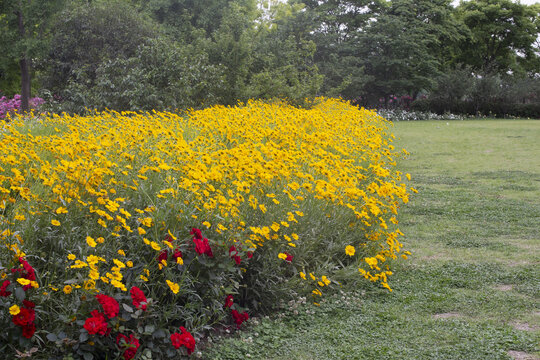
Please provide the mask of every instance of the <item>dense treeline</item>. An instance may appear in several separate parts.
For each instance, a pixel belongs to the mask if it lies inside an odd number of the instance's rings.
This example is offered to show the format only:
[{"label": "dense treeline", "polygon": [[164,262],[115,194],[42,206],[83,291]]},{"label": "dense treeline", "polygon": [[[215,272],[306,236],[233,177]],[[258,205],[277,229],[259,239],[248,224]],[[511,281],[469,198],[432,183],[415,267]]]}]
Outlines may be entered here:
[{"label": "dense treeline", "polygon": [[537,117],[540,89],[540,4],[529,6],[506,0],[471,0],[454,7],[451,0],[292,0],[286,1],[236,0],[48,0],[0,1],[0,96],[21,93],[22,108],[28,108],[28,98],[37,93],[58,109],[81,113],[85,108],[138,109],[169,109],[206,106],[212,104],[232,104],[252,98],[286,98],[300,106],[305,99],[318,95],[341,96],[363,106],[376,107],[410,106],[440,112],[450,111],[483,112],[493,104],[498,104],[501,113]]}]

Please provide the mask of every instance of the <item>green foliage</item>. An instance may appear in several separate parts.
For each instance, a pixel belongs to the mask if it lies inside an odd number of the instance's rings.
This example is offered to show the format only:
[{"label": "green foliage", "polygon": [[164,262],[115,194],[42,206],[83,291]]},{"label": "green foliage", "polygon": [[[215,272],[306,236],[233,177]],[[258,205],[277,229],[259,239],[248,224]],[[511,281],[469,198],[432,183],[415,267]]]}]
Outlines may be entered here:
[{"label": "green foliage", "polygon": [[539,32],[538,24],[540,15],[540,6],[536,5],[529,6],[508,0],[474,0],[461,3],[456,12],[457,17],[468,27],[470,34],[465,40],[459,43],[458,61],[471,66],[477,70],[491,71],[503,74],[509,72],[521,74],[540,73],[538,49],[538,45],[534,46]]},{"label": "green foliage", "polygon": [[80,78],[73,79],[64,90],[66,99],[62,105],[63,110],[78,112],[83,111],[85,107],[100,109],[106,108],[120,110],[184,109],[217,103],[218,92],[223,88],[223,71],[221,67],[210,65],[206,54],[194,46],[181,46],[165,39],[151,39],[138,46],[136,53],[133,57],[107,60],[99,64],[95,71],[95,80],[90,84],[86,83]]},{"label": "green foliage", "polygon": [[540,99],[538,95],[540,91],[540,79],[529,78],[502,77],[498,74],[490,74],[474,75],[469,67],[448,72],[436,78],[436,86],[427,99],[416,100],[412,105],[413,109],[421,111],[434,111],[440,114],[447,112],[472,115],[484,115],[500,117],[509,117],[540,118]]},{"label": "green foliage", "polygon": [[92,89],[96,84],[98,76],[98,68],[103,67],[109,62],[121,62],[137,55],[138,46],[157,35],[151,24],[140,15],[127,3],[123,1],[113,1],[110,2],[71,3],[58,17],[54,26],[55,30],[47,63],[47,70],[43,77],[43,84],[45,88],[67,100],[80,106],[95,107],[91,102],[92,97],[86,94],[86,89]]}]

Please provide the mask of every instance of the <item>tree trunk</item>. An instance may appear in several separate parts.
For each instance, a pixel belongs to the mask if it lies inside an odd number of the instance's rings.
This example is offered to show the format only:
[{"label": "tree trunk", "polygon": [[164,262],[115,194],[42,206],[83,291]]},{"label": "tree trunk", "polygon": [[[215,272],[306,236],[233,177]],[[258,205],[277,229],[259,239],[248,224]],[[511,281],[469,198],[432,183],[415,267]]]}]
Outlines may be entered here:
[{"label": "tree trunk", "polygon": [[[21,56],[19,62],[21,74],[21,109],[23,113],[29,111],[29,101],[31,94],[31,83],[29,67],[26,51]],[[18,18],[18,22],[19,32],[22,40],[25,36],[25,29],[23,20],[22,7],[17,13]]]}]

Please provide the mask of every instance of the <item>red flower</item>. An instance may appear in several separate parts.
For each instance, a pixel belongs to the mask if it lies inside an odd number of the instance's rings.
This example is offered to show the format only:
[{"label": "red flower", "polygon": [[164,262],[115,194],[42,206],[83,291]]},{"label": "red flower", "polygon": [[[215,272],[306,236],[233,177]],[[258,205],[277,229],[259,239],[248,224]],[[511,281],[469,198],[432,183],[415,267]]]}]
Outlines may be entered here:
[{"label": "red flower", "polygon": [[195,248],[196,252],[200,255],[205,254],[210,257],[213,257],[213,254],[209,244],[209,242],[207,238],[201,239],[194,237],[193,240],[196,246]]},{"label": "red flower", "polygon": [[14,315],[12,319],[13,323],[17,325],[22,327],[31,324],[35,319],[35,313],[33,309],[28,309],[24,307],[23,307],[17,315]]},{"label": "red flower", "polygon": [[88,331],[88,333],[93,335],[95,334],[104,335],[108,332],[107,325],[104,315],[95,310],[90,314],[93,316],[85,320],[84,328]]},{"label": "red flower", "polygon": [[168,233],[167,235],[166,233],[165,238],[164,240],[172,243],[174,240]]},{"label": "red flower", "polygon": [[109,296],[103,294],[99,294],[95,297],[102,306],[104,310],[105,315],[110,319],[115,317],[118,315],[119,311],[119,305],[117,301],[113,298]]},{"label": "red flower", "polygon": [[232,295],[227,295],[226,300],[225,298],[225,303],[224,307],[229,308],[234,304],[234,299]]},{"label": "red flower", "polygon": [[201,230],[196,228],[192,228],[191,232],[190,233],[192,236],[193,234],[195,239],[201,240],[203,239]]},{"label": "red flower", "polygon": [[194,351],[196,343],[195,340],[191,334],[184,327],[180,327],[182,334],[176,333],[171,334],[170,338],[173,346],[178,350],[181,346],[185,346],[187,350],[188,355],[189,355]]},{"label": "red flower", "polygon": [[177,249],[176,248],[172,256],[175,262],[177,262],[178,257],[179,258],[183,258],[181,257],[183,256],[181,251]]},{"label": "red flower", "polygon": [[[23,268],[21,269],[22,268],[11,269],[12,273],[18,272],[22,278],[24,278],[32,281],[36,281],[35,271],[29,263],[21,257],[19,257],[19,262],[22,264]],[[23,286],[23,290],[27,290],[33,287],[29,284]]]},{"label": "red flower", "polygon": [[232,257],[237,265],[240,265],[241,263],[241,258],[242,257],[238,256],[238,252],[235,246],[231,246],[229,250],[229,254],[231,258]]},{"label": "red flower", "polygon": [[35,308],[35,303],[32,302],[27,300],[23,300],[23,306],[29,309],[31,309]]},{"label": "red flower", "polygon": [[253,257],[253,252],[247,252],[247,256],[249,260],[250,259]]},{"label": "red flower", "polygon": [[11,292],[6,291],[7,287],[11,284],[10,280],[5,280],[0,287],[0,296],[2,297],[6,297],[11,295]]},{"label": "red flower", "polygon": [[168,258],[168,251],[166,250],[164,250],[159,253],[161,254],[159,254],[157,259],[158,263],[160,263],[164,260],[166,261]]},{"label": "red flower", "polygon": [[249,319],[249,316],[247,312],[240,313],[236,310],[231,310],[231,313],[236,324],[238,328],[239,328],[241,324]]},{"label": "red flower", "polygon": [[[122,334],[117,335],[116,343],[122,348],[128,348],[124,351],[123,356],[125,360],[130,360],[134,358],[138,349],[140,345],[139,339],[135,338],[133,334],[130,335],[129,338]],[[121,344],[119,343],[123,340],[125,341]]]},{"label": "red flower", "polygon": [[147,299],[145,295],[142,290],[141,290],[137,287],[133,286],[130,291],[130,294],[133,301],[133,305],[138,309],[146,310],[147,306]]},{"label": "red flower", "polygon": [[22,333],[23,337],[30,339],[34,334],[36,330],[36,327],[34,323],[33,322],[31,323],[26,325],[22,327]]},{"label": "red flower", "polygon": [[285,260],[288,262],[292,262],[293,258],[293,255],[286,253],[285,253],[287,256]]}]

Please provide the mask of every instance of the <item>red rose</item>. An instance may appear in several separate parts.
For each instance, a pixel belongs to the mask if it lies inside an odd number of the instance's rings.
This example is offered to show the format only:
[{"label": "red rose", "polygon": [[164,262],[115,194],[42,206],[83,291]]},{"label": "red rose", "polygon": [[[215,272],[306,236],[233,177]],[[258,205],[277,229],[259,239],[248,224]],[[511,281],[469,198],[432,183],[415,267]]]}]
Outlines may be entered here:
[{"label": "red rose", "polygon": [[26,325],[22,327],[22,333],[23,337],[30,339],[34,334],[36,330],[36,327],[34,323],[33,322],[31,323]]},{"label": "red rose", "polygon": [[231,313],[235,322],[238,328],[241,324],[249,319],[249,316],[247,312],[240,313],[236,310],[231,310]]},{"label": "red rose", "polygon": [[185,346],[187,350],[188,355],[192,353],[194,351],[196,343],[195,340],[191,334],[184,327],[180,327],[180,329],[182,333],[181,334],[177,333],[175,333],[171,334],[171,341],[173,346],[178,350],[181,346]]},{"label": "red rose", "polygon": [[[129,338],[122,334],[117,335],[116,343],[122,348],[126,348],[126,349],[123,354],[124,359],[126,360],[130,360],[134,358],[138,349],[140,345],[139,339],[135,338],[133,334],[130,335]],[[124,340],[123,342],[121,341]]]},{"label": "red rose", "polygon": [[192,235],[194,235],[194,238],[200,240],[202,240],[202,234],[201,230],[196,228],[192,228],[191,232],[189,233]]},{"label": "red rose", "polygon": [[229,250],[229,256],[233,258],[236,264],[239,265],[241,264],[241,258],[242,257],[238,256],[238,252],[235,246],[231,246]]},{"label": "red rose", "polygon": [[146,310],[147,306],[147,299],[145,295],[142,290],[141,290],[137,287],[133,286],[130,291],[130,294],[133,301],[133,305],[138,309]]},{"label": "red rose", "polygon": [[90,314],[93,316],[85,320],[84,328],[88,331],[88,333],[93,335],[95,334],[104,335],[108,332],[107,325],[104,315],[95,310]]},{"label": "red rose", "polygon": [[98,301],[102,306],[104,310],[105,315],[110,319],[115,317],[118,315],[119,311],[119,305],[117,301],[113,298],[109,296],[102,294],[97,294],[96,297]]},{"label": "red rose", "polygon": [[247,256],[249,260],[250,259],[253,257],[253,252],[247,252]]},{"label": "red rose", "polygon": [[12,320],[14,324],[15,324],[22,327],[31,324],[35,319],[35,313],[33,309],[28,309],[23,307],[18,314],[13,316]]},{"label": "red rose", "polygon": [[205,254],[210,257],[213,257],[213,253],[210,247],[209,242],[207,238],[202,239],[198,239],[194,237],[193,240],[196,246],[195,248],[196,252],[200,255]]},{"label": "red rose", "polygon": [[287,256],[285,260],[288,262],[292,262],[293,258],[293,255],[286,253],[285,253]]},{"label": "red rose", "polygon": [[234,299],[232,295],[228,295],[225,300],[225,305],[223,305],[227,308],[230,308],[234,303]]},{"label": "red rose", "polygon": [[3,297],[7,297],[11,295],[11,292],[6,291],[7,287],[11,284],[10,280],[5,280],[0,287],[0,296]]}]

